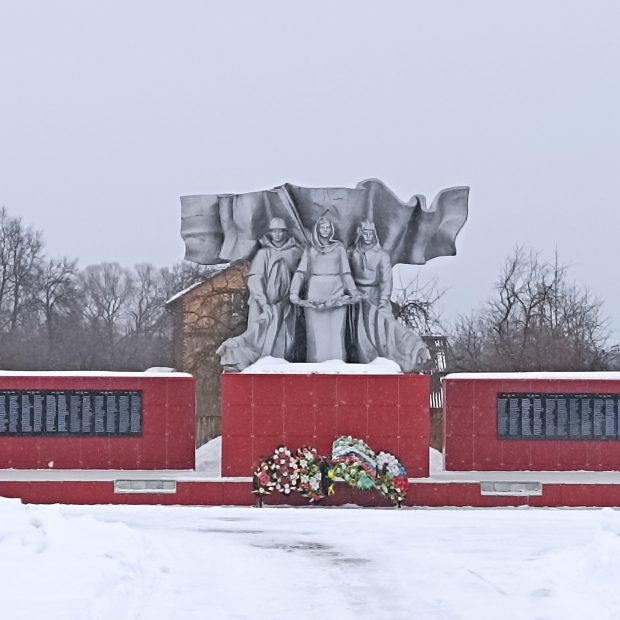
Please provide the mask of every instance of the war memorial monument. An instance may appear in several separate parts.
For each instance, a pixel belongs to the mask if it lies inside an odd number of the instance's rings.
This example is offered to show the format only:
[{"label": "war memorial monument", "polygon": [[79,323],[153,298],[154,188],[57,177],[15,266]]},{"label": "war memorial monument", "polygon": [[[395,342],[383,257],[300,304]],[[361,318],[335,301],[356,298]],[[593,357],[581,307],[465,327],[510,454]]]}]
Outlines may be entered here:
[{"label": "war memorial monument", "polygon": [[217,475],[196,471],[196,380],[183,372],[0,372],[0,495],[34,503],[245,505],[264,502],[418,506],[620,506],[620,373],[504,373],[450,374],[443,380],[444,464],[429,466],[429,353],[422,337],[396,321],[391,311],[392,267],[398,264],[421,265],[436,257],[456,255],[456,237],[468,218],[468,187],[442,189],[429,205],[421,194],[402,202],[381,181],[370,179],[352,188],[306,188],[288,184],[254,193],[182,196],[182,230],[187,259],[203,265],[247,264],[248,323],[224,339],[218,350],[221,363],[222,401],[221,473]]}]

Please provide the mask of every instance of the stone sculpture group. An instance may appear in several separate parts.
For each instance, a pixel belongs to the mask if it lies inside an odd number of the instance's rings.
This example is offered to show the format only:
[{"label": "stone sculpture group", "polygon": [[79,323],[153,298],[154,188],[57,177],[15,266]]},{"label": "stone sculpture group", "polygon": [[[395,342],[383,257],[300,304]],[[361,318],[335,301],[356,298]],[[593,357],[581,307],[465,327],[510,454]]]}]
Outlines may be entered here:
[{"label": "stone sculpture group", "polygon": [[217,351],[226,371],[241,371],[262,357],[271,356],[294,362],[321,362],[333,359],[363,363],[382,357],[396,361],[404,372],[421,371],[430,356],[424,340],[395,320],[391,307],[393,256],[403,262],[420,264],[433,257],[455,253],[454,241],[467,216],[468,187],[443,190],[428,210],[422,196],[415,196],[407,203],[402,203],[379,181],[370,180],[359,184],[357,188],[308,189],[288,185],[254,194],[183,197],[182,233],[186,243],[188,259],[206,264],[252,257],[248,276],[249,310],[247,329],[240,335],[226,340]]}]

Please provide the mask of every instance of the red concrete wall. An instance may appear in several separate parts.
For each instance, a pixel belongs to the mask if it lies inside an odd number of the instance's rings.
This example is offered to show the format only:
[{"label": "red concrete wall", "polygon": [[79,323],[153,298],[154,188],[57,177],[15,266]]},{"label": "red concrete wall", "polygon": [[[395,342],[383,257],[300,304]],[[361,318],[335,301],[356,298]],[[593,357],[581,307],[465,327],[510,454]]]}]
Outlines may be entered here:
[{"label": "red concrete wall", "polygon": [[63,376],[43,373],[39,375],[0,375],[0,390],[143,390],[142,436],[104,436],[100,437],[0,436],[0,469],[173,469],[193,469],[195,460],[195,380],[192,376],[161,377],[139,373],[124,373],[120,376],[106,375]]},{"label": "red concrete wall", "polygon": [[593,393],[620,394],[620,381],[600,379],[525,379],[477,378],[463,378],[448,375],[444,380],[445,426],[445,444],[444,449],[446,469],[456,471],[504,471],[566,471],[575,470],[598,471],[620,471],[620,441],[598,440],[514,440],[498,438],[498,427],[497,399],[499,393],[523,393],[574,394]]},{"label": "red concrete wall", "polygon": [[[222,481],[177,482],[177,492],[166,494],[148,493],[120,494],[114,493],[114,481],[0,481],[0,497],[18,498],[27,503],[44,504],[62,503],[67,504],[197,505],[212,506],[228,505],[251,506],[257,501],[249,481],[226,482]],[[432,483],[418,482],[410,485],[405,506],[452,507],[506,507],[521,506],[544,507],[620,507],[620,484],[544,484],[542,496],[505,497],[499,496],[481,496],[479,483]],[[373,507],[386,507],[390,504],[376,492],[364,493],[355,491],[341,483],[334,494],[320,505],[333,506],[348,504]],[[265,503],[272,505],[309,505],[297,492],[287,497],[276,492],[266,498]]]},{"label": "red concrete wall", "polygon": [[229,374],[222,377],[222,476],[250,476],[260,457],[270,455],[278,445],[284,444],[293,450],[307,444],[329,457],[334,439],[342,435],[348,435],[365,440],[374,451],[386,450],[399,457],[407,469],[410,477],[428,477],[428,455],[430,428],[429,398],[431,377],[423,375],[275,375]]}]

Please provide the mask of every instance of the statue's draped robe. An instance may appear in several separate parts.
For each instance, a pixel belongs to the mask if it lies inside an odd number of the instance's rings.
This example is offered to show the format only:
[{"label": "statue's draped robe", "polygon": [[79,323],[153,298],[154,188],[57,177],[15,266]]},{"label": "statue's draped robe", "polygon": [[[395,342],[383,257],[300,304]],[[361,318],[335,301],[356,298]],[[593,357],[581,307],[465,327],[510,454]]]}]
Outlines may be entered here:
[{"label": "statue's draped robe", "polygon": [[[234,370],[241,370],[263,357],[270,356],[292,360],[295,341],[295,328],[296,308],[290,304],[289,297],[291,278],[299,262],[302,250],[291,237],[280,246],[275,245],[267,235],[260,240],[261,247],[253,258],[248,275],[248,288],[250,293],[248,323],[248,328],[242,335],[226,340],[217,351],[222,358],[222,364]],[[269,314],[261,310],[267,307]]]},{"label": "statue's draped robe", "polygon": [[392,316],[390,301],[392,290],[392,274],[389,256],[380,246],[375,237],[375,241],[371,248],[366,248],[362,242],[358,241],[350,253],[350,264],[353,278],[359,291],[366,295],[365,299],[351,310],[352,336],[358,362],[368,363],[380,356],[397,362],[405,373],[421,369],[422,363],[428,357],[426,343]]},{"label": "statue's draped robe", "polygon": [[299,295],[303,285],[306,291],[306,300],[312,304],[323,307],[304,307],[306,330],[306,361],[313,363],[336,359],[346,361],[345,333],[347,309],[341,300],[355,289],[345,247],[341,242],[333,239],[323,240],[319,238],[317,231],[320,219],[314,227],[311,244],[305,249],[295,274],[291,290],[292,294]]}]

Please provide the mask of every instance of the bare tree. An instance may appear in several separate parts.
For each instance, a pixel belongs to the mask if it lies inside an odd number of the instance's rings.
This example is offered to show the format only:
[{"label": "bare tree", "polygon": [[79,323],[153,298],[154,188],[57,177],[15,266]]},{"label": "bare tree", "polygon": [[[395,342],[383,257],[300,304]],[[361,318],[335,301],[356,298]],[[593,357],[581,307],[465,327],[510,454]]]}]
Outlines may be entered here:
[{"label": "bare tree", "polygon": [[451,339],[451,366],[456,369],[476,371],[488,370],[509,371],[546,370],[570,371],[606,369],[610,363],[609,333],[606,320],[602,313],[602,303],[585,288],[569,281],[566,266],[559,263],[557,255],[550,261],[543,260],[537,252],[516,248],[512,255],[507,259],[495,287],[495,294],[478,310],[456,321]]},{"label": "bare tree", "polygon": [[123,338],[128,335],[129,313],[128,307],[132,292],[133,279],[131,273],[116,262],[88,266],[80,275],[80,290],[83,306],[83,315],[90,352],[89,360],[85,362],[88,366],[110,368],[115,364],[125,362],[124,355],[120,345]]},{"label": "bare tree", "polygon": [[69,364],[71,354],[75,349],[75,345],[67,348],[67,341],[73,339],[81,321],[81,309],[78,293],[78,279],[77,262],[64,258],[58,259],[42,260],[34,276],[35,288],[35,296],[38,308],[38,318],[36,326],[32,326],[32,330],[40,333],[39,358],[47,368],[60,368]]},{"label": "bare tree", "polygon": [[166,299],[166,294],[162,275],[150,264],[140,264],[135,267],[135,274],[132,279],[133,284],[128,307],[129,327],[130,333],[136,336],[153,333],[156,329],[164,313],[164,306]]},{"label": "bare tree", "polygon": [[82,274],[82,285],[85,295],[85,316],[90,322],[102,324],[108,332],[116,325],[120,327],[126,324],[127,317],[126,306],[132,292],[132,277],[128,270],[117,263],[104,263],[102,264],[88,266]]},{"label": "bare tree", "polygon": [[400,279],[395,287],[392,297],[392,305],[395,317],[412,330],[421,335],[428,335],[443,331],[439,307],[439,301],[445,292],[439,289],[436,279],[425,282],[416,274],[416,277],[404,283]]},{"label": "bare tree", "polygon": [[51,338],[57,322],[60,317],[69,315],[76,308],[77,294],[77,261],[64,258],[58,259],[42,260],[35,278],[36,288],[36,296],[47,334]]},{"label": "bare tree", "polygon": [[10,217],[4,207],[0,209],[0,327],[10,332],[15,332],[20,325],[20,320],[24,320],[27,314],[35,311],[34,296],[34,283],[35,273],[42,258],[42,240],[39,232],[23,225],[21,218]]},{"label": "bare tree", "polygon": [[132,369],[141,370],[151,366],[170,366],[173,362],[172,340],[173,332],[172,318],[166,310],[165,305],[167,298],[166,284],[163,270],[158,270],[150,264],[140,264],[135,267],[132,282],[131,294],[128,303],[128,328],[127,343],[130,349],[126,357],[128,366]]}]

